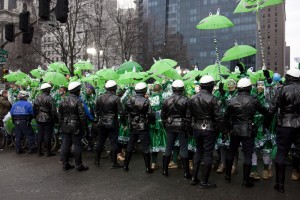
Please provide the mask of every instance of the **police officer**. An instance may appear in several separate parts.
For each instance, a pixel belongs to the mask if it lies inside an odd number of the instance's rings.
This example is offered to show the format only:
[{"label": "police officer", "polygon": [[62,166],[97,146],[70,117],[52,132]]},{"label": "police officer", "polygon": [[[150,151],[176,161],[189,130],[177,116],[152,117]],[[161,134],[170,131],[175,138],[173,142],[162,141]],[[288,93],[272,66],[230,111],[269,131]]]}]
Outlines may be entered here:
[{"label": "police officer", "polygon": [[57,120],[57,111],[55,103],[55,100],[50,96],[50,92],[52,87],[49,83],[42,83],[41,88],[42,94],[38,96],[34,102],[33,107],[35,112],[35,116],[38,126],[38,156],[43,156],[42,147],[44,141],[45,139],[45,145],[47,152],[47,157],[54,156],[56,155],[51,151],[51,140],[54,130],[54,125]]},{"label": "police officer", "polygon": [[186,132],[186,114],[188,98],[184,96],[183,91],[184,93],[184,85],[183,81],[179,80],[175,80],[172,84],[173,95],[165,100],[162,106],[161,115],[162,120],[167,132],[167,145],[165,154],[163,157],[163,175],[168,177],[168,166],[170,159],[172,151],[173,151],[176,139],[178,139],[180,144],[180,155],[182,162],[184,170],[184,178],[190,178],[189,166],[188,151],[188,135]]},{"label": "police officer", "polygon": [[110,141],[111,147],[111,159],[112,163],[110,169],[119,168],[119,165],[117,161],[118,147],[118,140],[119,128],[118,115],[123,116],[122,107],[120,102],[120,98],[116,94],[117,87],[117,83],[112,80],[108,80],[105,85],[106,92],[97,99],[96,102],[95,112],[96,116],[96,122],[98,125],[98,130],[97,147],[96,152],[97,152],[95,164],[96,166],[100,166],[100,162],[101,152],[108,137]]},{"label": "police officer", "polygon": [[124,171],[128,171],[128,167],[134,146],[139,138],[143,148],[143,154],[147,173],[153,173],[150,164],[150,154],[149,149],[150,141],[149,128],[149,124],[155,122],[155,115],[151,108],[149,100],[145,98],[147,90],[147,83],[141,82],[136,84],[135,89],[136,95],[128,100],[125,109],[127,115],[128,113],[128,118],[130,134],[129,142],[127,147],[126,156],[125,154],[124,168],[123,166]]},{"label": "police officer", "polygon": [[264,108],[257,98],[250,95],[251,90],[252,86],[251,82],[249,78],[241,78],[237,84],[238,90],[238,95],[227,101],[227,108],[225,114],[225,119],[228,120],[228,124],[230,124],[230,142],[229,149],[226,160],[226,172],[225,181],[229,183],[231,180],[231,173],[233,162],[234,157],[241,143],[242,145],[244,155],[243,176],[243,186],[248,187],[252,187],[255,185],[250,180],[249,176],[251,171],[252,163],[252,155],[254,151],[254,143],[256,131],[254,125],[254,117],[257,111],[262,114],[267,114],[268,112],[266,108]]},{"label": "police officer", "polygon": [[192,127],[196,143],[196,152],[194,156],[193,171],[192,180],[191,184],[195,185],[199,183],[198,174],[200,163],[203,159],[204,166],[203,164],[202,179],[200,185],[202,189],[209,188],[215,188],[217,184],[209,183],[208,181],[210,173],[212,168],[213,156],[213,151],[214,149],[216,136],[219,131],[217,127],[224,133],[228,132],[225,128],[222,114],[220,111],[220,107],[216,97],[212,95],[215,80],[212,76],[206,75],[200,79],[200,92],[192,97],[188,102],[187,114],[186,115],[188,123],[188,127]]},{"label": "police officer", "polygon": [[300,83],[299,79],[300,75],[300,70],[296,68],[292,68],[286,72],[285,80],[285,84],[277,89],[275,96],[269,108],[272,115],[278,112],[277,129],[276,137],[277,149],[277,154],[275,159],[276,173],[276,183],[274,189],[282,193],[284,192],[285,172],[285,166],[289,151],[292,144],[293,143],[295,147],[295,152],[300,156],[300,95]]},{"label": "police officer", "polygon": [[58,113],[60,128],[63,133],[62,152],[63,170],[69,170],[75,167],[69,164],[70,149],[73,143],[74,147],[74,155],[76,167],[76,171],[84,171],[90,169],[82,164],[82,146],[81,141],[84,134],[88,134],[88,130],[86,114],[84,108],[82,100],[79,98],[81,86],[80,82],[71,82],[68,87],[70,95],[63,100],[60,105]]},{"label": "police officer", "polygon": [[29,144],[29,154],[33,154],[36,153],[36,148],[34,134],[33,130],[30,124],[34,114],[32,104],[29,102],[27,100],[29,96],[28,92],[24,91],[20,91],[17,96],[19,100],[14,104],[13,105],[10,111],[14,125],[15,129],[16,145],[16,153],[19,154],[25,153],[24,152],[21,147],[21,140],[24,135],[27,139]]}]

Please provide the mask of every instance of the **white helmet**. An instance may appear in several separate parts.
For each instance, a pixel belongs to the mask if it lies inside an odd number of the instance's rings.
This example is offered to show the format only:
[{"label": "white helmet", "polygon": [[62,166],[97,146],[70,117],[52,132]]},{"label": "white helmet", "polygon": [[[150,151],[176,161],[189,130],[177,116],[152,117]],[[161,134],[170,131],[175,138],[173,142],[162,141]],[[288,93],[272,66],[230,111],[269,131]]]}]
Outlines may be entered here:
[{"label": "white helmet", "polygon": [[17,96],[19,98],[29,97],[29,93],[26,91],[20,91]]},{"label": "white helmet", "polygon": [[0,90],[0,96],[2,96],[3,90]]},{"label": "white helmet", "polygon": [[147,84],[144,82],[139,82],[141,83],[137,83],[135,86],[135,89],[136,91],[143,90],[147,88]]},{"label": "white helmet", "polygon": [[213,77],[209,75],[207,75],[203,76],[200,80],[200,84],[206,84],[212,82],[214,82],[215,81]]},{"label": "white helmet", "polygon": [[69,91],[73,90],[78,87],[82,85],[81,84],[80,82],[71,82],[70,84],[69,82],[68,89]]},{"label": "white helmet", "polygon": [[248,87],[252,85],[251,80],[248,78],[241,78],[238,82],[237,87],[240,88],[244,88]]},{"label": "white helmet", "polygon": [[113,80],[108,80],[105,85],[105,88],[111,88],[117,85],[117,83]]},{"label": "white helmet", "polygon": [[181,80],[176,80],[172,83],[172,87],[176,89],[181,88],[185,87],[184,86],[184,82]]},{"label": "white helmet", "polygon": [[41,90],[47,89],[53,87],[48,83],[43,83],[41,86]]},{"label": "white helmet", "polygon": [[300,76],[300,70],[297,68],[290,68],[286,73],[286,75],[289,75],[295,78],[299,78]]}]

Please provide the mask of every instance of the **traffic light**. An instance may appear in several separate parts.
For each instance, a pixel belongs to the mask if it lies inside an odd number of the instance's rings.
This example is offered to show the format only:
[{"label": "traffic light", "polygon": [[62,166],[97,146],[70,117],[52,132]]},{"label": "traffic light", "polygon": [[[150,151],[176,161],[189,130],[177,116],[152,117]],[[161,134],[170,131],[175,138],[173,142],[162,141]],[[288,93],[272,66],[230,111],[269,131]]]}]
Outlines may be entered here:
[{"label": "traffic light", "polygon": [[69,13],[68,4],[69,4],[68,0],[58,0],[55,9],[55,13],[57,21],[61,22],[62,23],[66,23],[68,18],[68,11]]},{"label": "traffic light", "polygon": [[13,23],[9,23],[5,25],[5,39],[10,42],[14,42],[15,40],[15,35],[14,37],[15,33],[14,23],[13,25]]},{"label": "traffic light", "polygon": [[30,27],[28,32],[23,32],[23,36],[22,41],[24,44],[30,44],[32,42],[34,30],[34,27]]},{"label": "traffic light", "polygon": [[19,29],[23,32],[28,32],[29,29],[29,25],[30,13],[31,12],[28,11],[20,13],[19,18]]},{"label": "traffic light", "polygon": [[[50,17],[50,4],[51,0],[39,0],[39,17],[44,20],[49,21]],[[59,1],[61,0],[57,0]]]}]

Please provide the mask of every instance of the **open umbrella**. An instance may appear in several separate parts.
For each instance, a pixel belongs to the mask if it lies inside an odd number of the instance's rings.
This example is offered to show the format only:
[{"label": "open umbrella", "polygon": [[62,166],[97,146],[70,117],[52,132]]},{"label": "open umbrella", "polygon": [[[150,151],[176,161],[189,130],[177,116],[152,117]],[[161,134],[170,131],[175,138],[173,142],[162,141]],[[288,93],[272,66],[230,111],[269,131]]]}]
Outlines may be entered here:
[{"label": "open umbrella", "polygon": [[119,76],[119,74],[115,71],[112,69],[102,69],[104,70],[100,70],[97,72],[96,73],[97,76],[101,77],[106,80],[118,80]]},{"label": "open umbrella", "polygon": [[58,72],[64,74],[70,74],[69,70],[65,64],[61,62],[53,62],[55,63],[51,63],[48,68],[50,72],[51,71]]},{"label": "open umbrella", "polygon": [[223,78],[230,75],[230,71],[226,66],[220,65],[218,67],[218,64],[213,64],[215,65],[210,65],[205,68],[202,72],[202,75],[208,75],[212,76],[215,80],[222,80],[222,78]]},{"label": "open umbrella", "polygon": [[[254,76],[257,80],[257,81],[261,80],[265,80],[266,79],[264,75],[263,70],[259,70],[255,72],[254,71]],[[268,69],[270,76],[271,77],[272,77],[274,73],[273,71],[269,70]]]},{"label": "open umbrella", "polygon": [[86,82],[92,85],[92,86],[96,86],[98,82],[99,77],[96,75],[90,75],[90,76],[82,78],[81,80],[82,82]]},{"label": "open umbrella", "polygon": [[66,86],[68,82],[66,78],[62,73],[56,72],[48,72],[42,77],[44,81],[44,82],[48,82],[54,85],[59,86],[63,85]]},{"label": "open umbrella", "polygon": [[255,55],[257,52],[257,50],[251,46],[245,45],[238,45],[237,42],[236,42],[234,47],[233,47],[226,51],[221,61],[225,62],[228,61],[240,59],[248,56]]},{"label": "open umbrella", "polygon": [[214,16],[211,12],[209,16],[200,21],[198,25],[196,27],[201,30],[214,30],[214,40],[216,56],[216,60],[217,66],[219,69],[220,71],[220,63],[217,39],[216,36],[215,30],[218,29],[226,28],[234,26],[233,22],[230,21],[227,17],[220,15],[220,9],[218,9],[216,14]]},{"label": "open umbrella", "polygon": [[143,69],[139,63],[132,61],[127,61],[123,63],[117,71],[118,74],[124,74],[127,70],[127,72],[132,71],[133,71],[133,68],[135,68],[137,73],[138,72],[139,72],[143,70]]},{"label": "open umbrella", "polygon": [[203,72],[204,71],[198,70],[194,70],[190,71],[186,74],[184,75],[183,80],[185,81],[189,80],[193,80],[194,81],[197,76],[202,76]]},{"label": "open umbrella", "polygon": [[178,70],[176,70],[172,68],[172,69],[169,70],[163,73],[162,75],[168,77],[170,79],[175,80],[179,80],[177,79],[181,80],[182,80],[182,79],[181,75],[176,71]]},{"label": "open umbrella", "polygon": [[120,75],[120,76],[117,82],[120,84],[130,84],[139,82],[143,81],[145,77],[141,74],[137,72],[127,72],[127,73]]},{"label": "open umbrella", "polygon": [[29,79],[28,75],[19,70],[15,72],[12,72],[8,74],[3,77],[5,79],[9,82],[13,82],[20,81],[24,79],[29,80]]},{"label": "open umbrella", "polygon": [[259,14],[260,12],[258,11],[269,6],[276,5],[284,2],[282,1],[284,0],[240,0],[240,2],[236,8],[234,12],[235,13],[243,13],[247,12],[256,11],[256,22],[258,30],[258,34],[259,38],[260,49],[262,61],[262,68],[263,70],[266,69],[265,61],[264,48],[262,37],[261,28],[261,26]]},{"label": "open umbrella", "polygon": [[94,68],[95,67],[91,64],[90,60],[85,61],[83,60],[79,60],[75,65],[74,63],[74,67],[77,68],[81,69],[82,70],[93,70]]},{"label": "open umbrella", "polygon": [[39,68],[30,71],[31,75],[37,78],[41,78],[45,73],[46,72],[42,69],[40,68],[42,67],[37,67]]},{"label": "open umbrella", "polygon": [[155,63],[153,64],[148,72],[151,73],[156,74],[154,75],[161,74],[165,73],[165,72],[173,69],[177,64],[177,62],[173,60],[169,59],[161,59],[157,61],[155,59]]}]

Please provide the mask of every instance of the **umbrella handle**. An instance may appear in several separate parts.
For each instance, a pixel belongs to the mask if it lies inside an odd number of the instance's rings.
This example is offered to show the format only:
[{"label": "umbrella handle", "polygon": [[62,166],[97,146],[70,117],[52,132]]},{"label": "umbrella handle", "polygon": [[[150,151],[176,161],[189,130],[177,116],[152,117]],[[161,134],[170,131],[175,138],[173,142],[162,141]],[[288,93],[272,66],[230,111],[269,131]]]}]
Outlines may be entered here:
[{"label": "umbrella handle", "polygon": [[220,63],[219,55],[218,46],[216,34],[214,29],[214,41],[216,56],[216,61],[218,66],[218,70],[220,78],[220,81],[222,81],[222,78],[220,74],[221,74],[221,70]]}]

